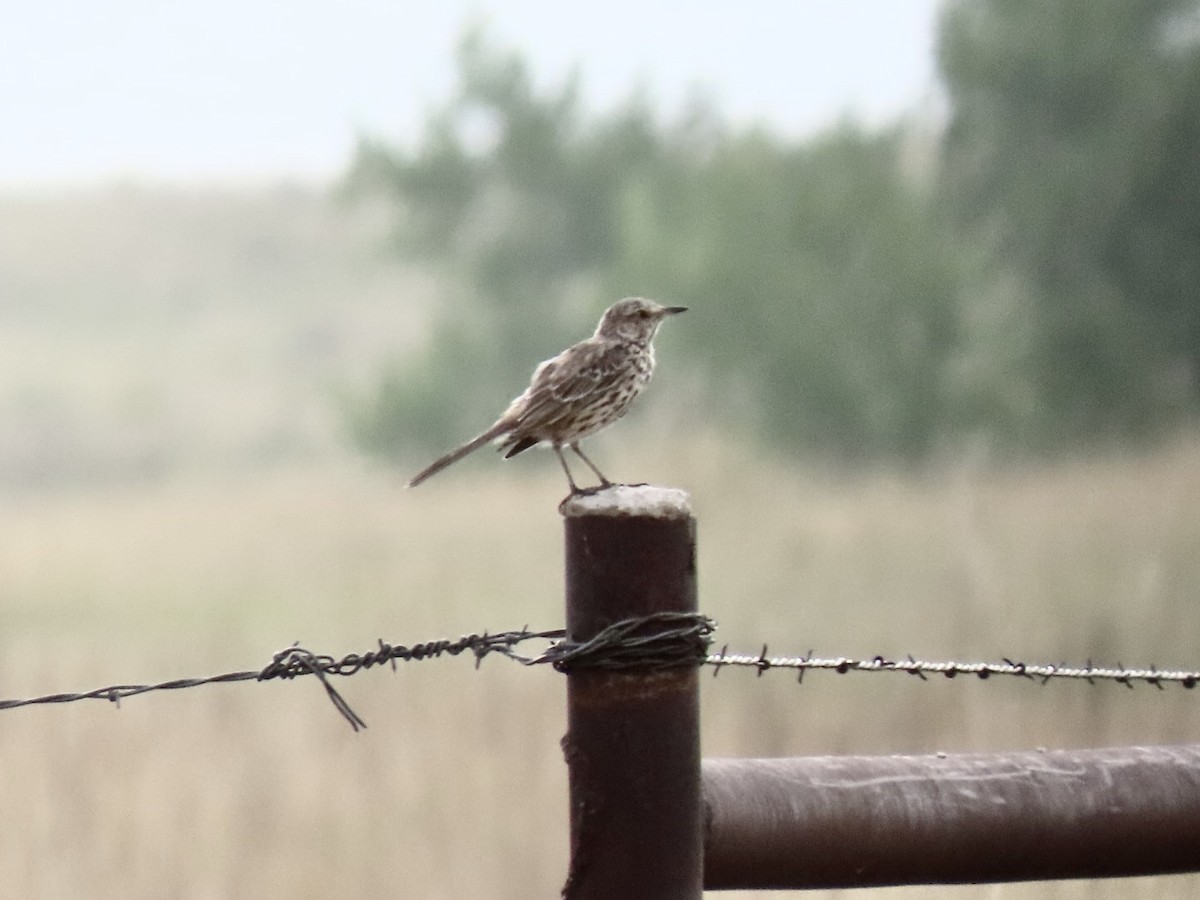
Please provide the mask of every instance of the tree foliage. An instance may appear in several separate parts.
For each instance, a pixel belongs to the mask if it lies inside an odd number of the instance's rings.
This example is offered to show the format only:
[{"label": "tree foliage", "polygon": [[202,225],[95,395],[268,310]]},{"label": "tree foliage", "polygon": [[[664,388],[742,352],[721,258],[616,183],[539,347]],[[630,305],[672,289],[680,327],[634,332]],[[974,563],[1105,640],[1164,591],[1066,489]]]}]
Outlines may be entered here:
[{"label": "tree foliage", "polygon": [[1199,6],[1192,0],[1067,0],[1050,4],[1021,0],[957,0],[945,10],[939,59],[953,110],[945,140],[945,193],[959,217],[989,239],[996,260],[1021,275],[1030,291],[1040,423],[1054,439],[1147,432],[1195,405],[1200,358],[1200,183],[1196,176],[1200,134],[1200,54],[1196,43]]},{"label": "tree foliage", "polygon": [[747,398],[757,426],[782,446],[862,457],[899,453],[913,458],[929,451],[947,422],[959,415],[958,390],[948,380],[961,338],[957,300],[960,265],[941,232],[924,188],[902,174],[903,131],[868,135],[847,124],[813,142],[790,146],[762,131],[725,135],[711,152],[681,176],[633,187],[627,200],[625,240],[613,277],[696,306],[700,314],[687,323],[691,348],[711,376],[711,386],[728,386],[724,399]]}]

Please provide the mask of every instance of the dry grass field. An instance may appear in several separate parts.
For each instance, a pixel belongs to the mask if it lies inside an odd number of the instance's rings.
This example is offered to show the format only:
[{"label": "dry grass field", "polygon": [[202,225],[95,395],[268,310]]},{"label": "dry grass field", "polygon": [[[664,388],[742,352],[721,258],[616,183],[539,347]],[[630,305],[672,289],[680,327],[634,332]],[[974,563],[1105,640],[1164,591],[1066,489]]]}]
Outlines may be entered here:
[{"label": "dry grass field", "polygon": [[[0,698],[258,668],[295,639],[320,652],[367,651],[378,637],[397,643],[561,621],[561,475],[552,456],[473,460],[413,492],[340,446],[327,404],[331,380],[340,369],[359,373],[412,339],[426,287],[364,252],[371,223],[350,225],[302,196],[287,217],[270,200],[153,197],[120,229],[111,216],[131,204],[94,198],[68,218],[40,203],[0,202],[0,221],[55,235],[58,220],[107,222],[59,243],[72,250],[158,223],[159,286],[136,287],[137,255],[109,271],[102,252],[80,269],[112,310],[129,301],[124,320],[75,321],[91,294],[63,274],[33,307],[0,303],[0,485]],[[354,896],[531,898],[556,896],[567,867],[563,686],[560,676],[491,658],[476,672],[468,659],[441,659],[360,674],[337,685],[370,728],[354,735],[313,682],[213,686],[128,699],[117,709],[102,701],[0,712],[0,802],[8,814],[0,849],[3,895],[47,900]],[[701,605],[733,649],[848,654],[1200,665],[1194,616],[1200,559],[1200,440],[1189,437],[1161,450],[1007,471],[950,462],[936,472],[835,474],[774,460],[723,435],[695,435],[701,414],[684,406],[662,427],[636,416],[596,442],[596,455],[615,476],[687,488],[699,519]],[[706,755],[914,752],[1200,741],[1200,695],[1182,689],[817,674],[808,677],[730,671],[702,680]],[[852,895],[888,898],[1193,898],[1200,877],[1098,883],[892,890]],[[0,274],[28,293],[38,267],[58,271],[42,240],[23,246],[0,226]],[[235,265],[251,233],[278,228],[290,235],[268,264]],[[192,285],[190,313],[174,320],[153,299]],[[211,253],[204,265],[180,248],[193,240]],[[332,262],[353,251],[361,263],[339,275]],[[69,454],[52,455],[62,435],[74,436]],[[253,302],[257,284],[279,304]]]}]

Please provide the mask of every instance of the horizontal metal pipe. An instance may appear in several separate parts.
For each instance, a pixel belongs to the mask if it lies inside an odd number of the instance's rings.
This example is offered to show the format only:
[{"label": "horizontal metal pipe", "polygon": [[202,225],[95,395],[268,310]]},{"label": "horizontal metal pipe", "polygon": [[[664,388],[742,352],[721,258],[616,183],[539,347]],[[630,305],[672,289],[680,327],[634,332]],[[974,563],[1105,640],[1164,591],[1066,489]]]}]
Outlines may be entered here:
[{"label": "horizontal metal pipe", "polygon": [[709,890],[744,888],[799,889],[1116,877],[1200,871],[1200,745],[923,756],[704,760],[702,778],[705,812],[705,888]]}]

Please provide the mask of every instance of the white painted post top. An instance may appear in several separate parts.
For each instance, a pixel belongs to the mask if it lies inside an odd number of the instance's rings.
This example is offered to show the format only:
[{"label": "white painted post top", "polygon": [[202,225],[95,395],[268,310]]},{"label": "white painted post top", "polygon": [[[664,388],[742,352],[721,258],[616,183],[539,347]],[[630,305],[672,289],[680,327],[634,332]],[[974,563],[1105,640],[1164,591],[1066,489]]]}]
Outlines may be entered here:
[{"label": "white painted post top", "polygon": [[559,509],[563,517],[572,518],[586,516],[637,517],[677,520],[691,517],[690,498],[685,490],[644,484],[634,485],[616,484],[597,491],[571,495],[560,504]]}]

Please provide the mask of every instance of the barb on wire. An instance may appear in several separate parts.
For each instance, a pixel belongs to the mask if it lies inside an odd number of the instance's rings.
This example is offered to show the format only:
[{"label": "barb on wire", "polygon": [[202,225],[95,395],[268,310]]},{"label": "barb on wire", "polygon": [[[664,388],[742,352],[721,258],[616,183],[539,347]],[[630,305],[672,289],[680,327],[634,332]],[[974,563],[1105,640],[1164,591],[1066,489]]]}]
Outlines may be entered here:
[{"label": "barb on wire", "polygon": [[[478,668],[484,657],[495,653],[526,666],[548,664],[562,673],[587,669],[651,671],[680,666],[711,665],[715,676],[725,667],[753,668],[759,677],[771,670],[792,670],[800,681],[807,671],[903,673],[925,679],[935,673],[951,679],[961,674],[986,679],[994,675],[1020,677],[1044,684],[1053,679],[1110,681],[1132,688],[1137,682],[1163,689],[1165,683],[1177,683],[1191,690],[1200,680],[1198,671],[1098,666],[1089,660],[1085,666],[1027,663],[1005,658],[1000,662],[927,661],[909,656],[900,660],[879,656],[867,658],[815,656],[811,650],[805,656],[771,656],[765,643],[758,654],[731,653],[726,646],[716,653],[709,653],[715,622],[701,614],[659,613],[612,623],[589,641],[573,642],[562,629],[535,631],[524,629],[423,642],[409,646],[378,641],[377,648],[362,654],[351,653],[339,658],[312,652],[297,644],[276,653],[264,669],[138,685],[115,685],[79,693],[61,693],[16,700],[0,700],[0,710],[42,704],[58,704],[90,699],[104,699],[119,706],[121,699],[149,692],[190,688],[202,685],[316,676],[335,708],[356,731],[367,726],[331,683],[330,676],[349,676],[386,663],[396,670],[398,661],[412,662],[471,653]],[[517,646],[529,640],[550,641],[548,648],[534,657],[516,652]]]}]

